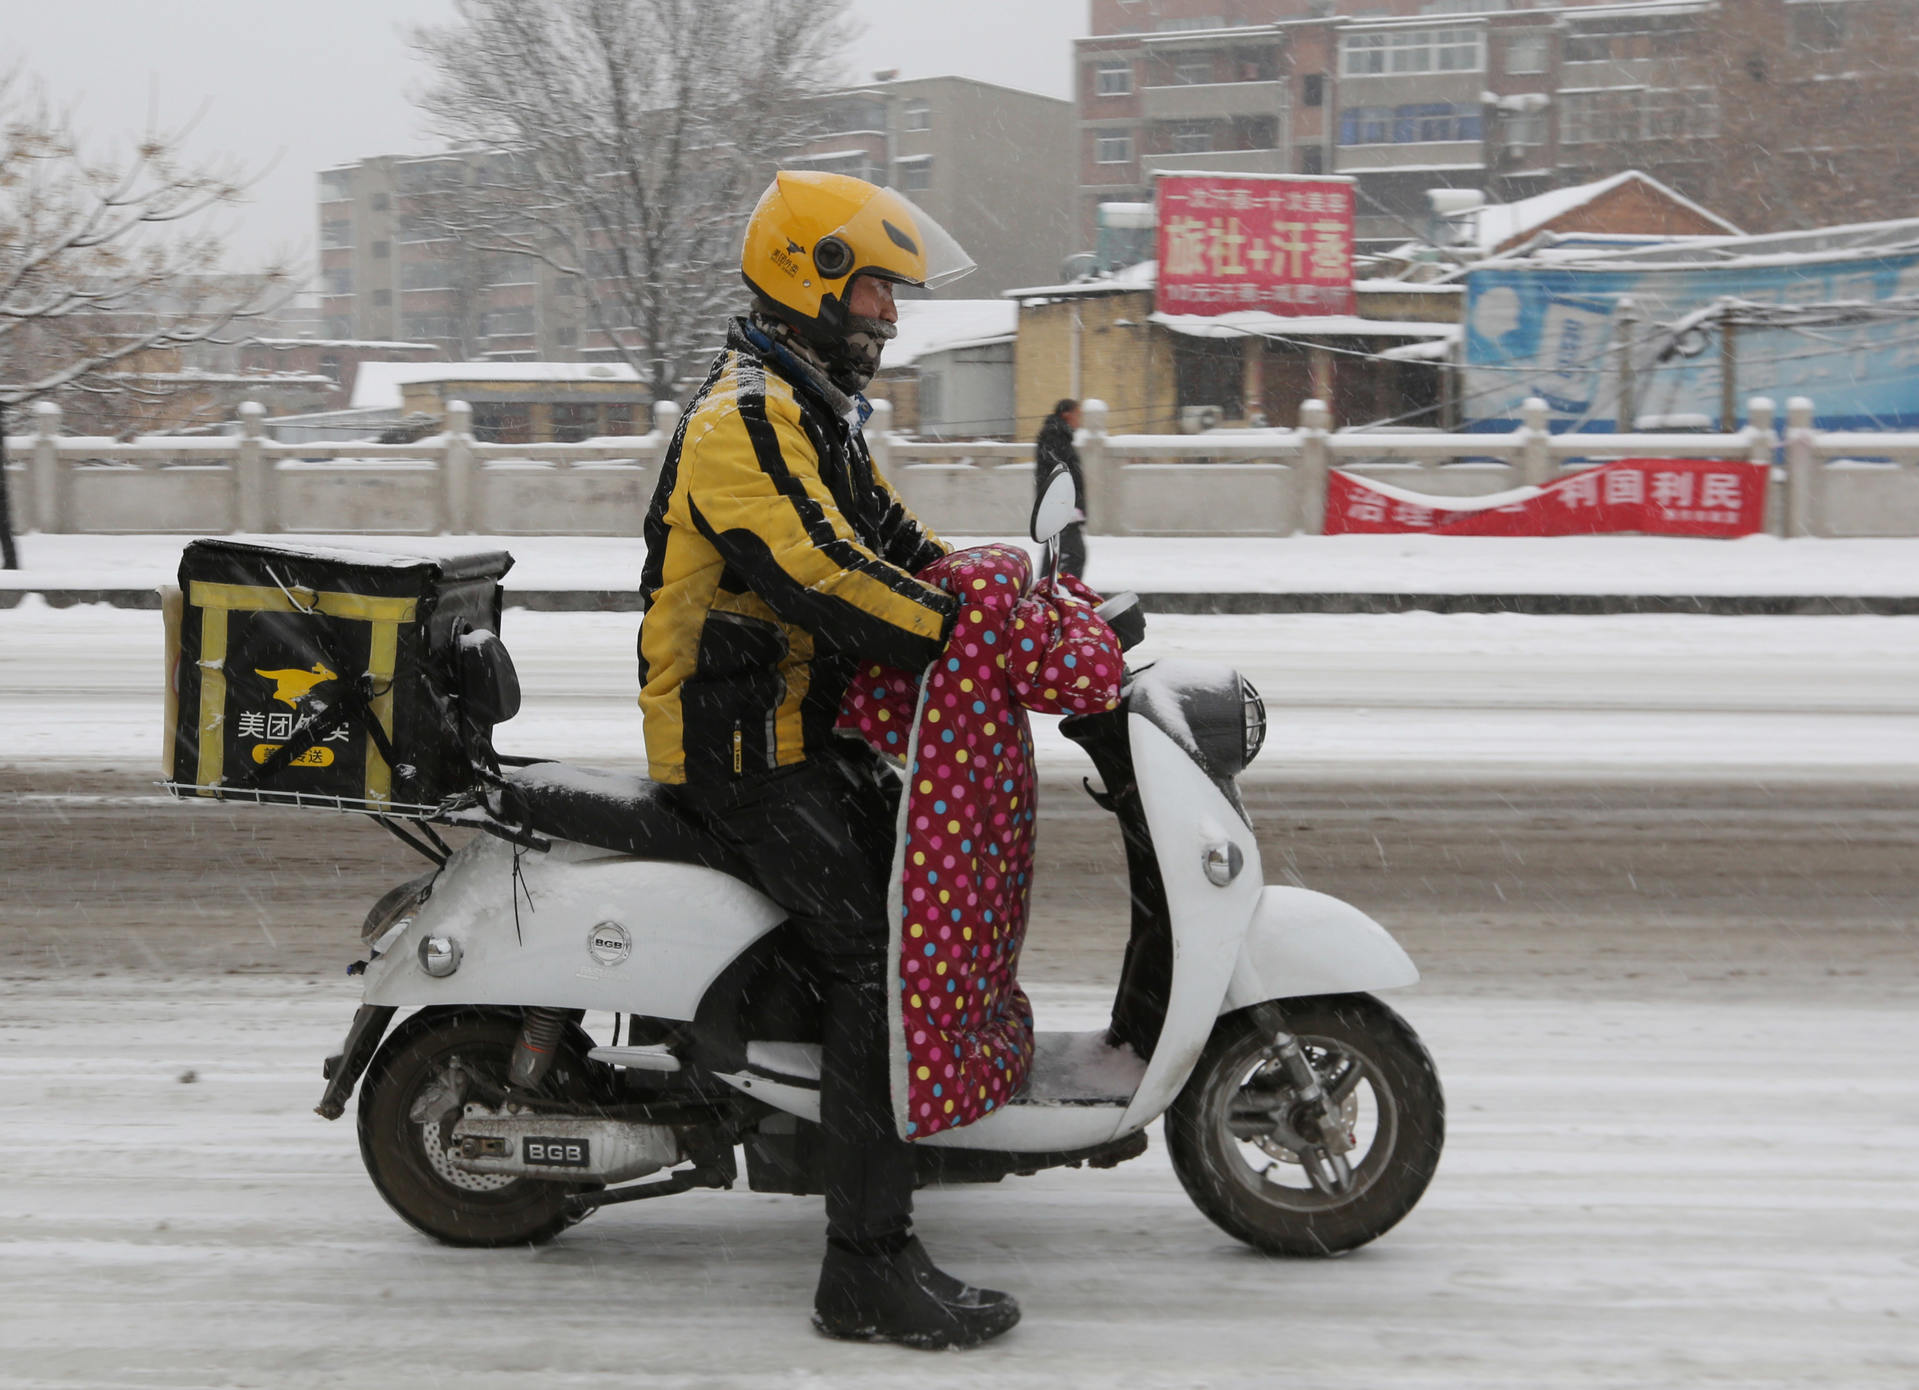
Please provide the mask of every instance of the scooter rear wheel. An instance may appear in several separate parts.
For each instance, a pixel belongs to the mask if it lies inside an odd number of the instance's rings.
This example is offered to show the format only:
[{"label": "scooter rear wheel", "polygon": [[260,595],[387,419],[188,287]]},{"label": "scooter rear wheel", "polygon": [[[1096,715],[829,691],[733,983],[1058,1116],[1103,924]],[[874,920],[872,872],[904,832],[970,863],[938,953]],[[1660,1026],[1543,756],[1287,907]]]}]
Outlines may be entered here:
[{"label": "scooter rear wheel", "polygon": [[[414,1117],[417,1104],[447,1073],[451,1062],[503,1083],[521,1024],[518,1012],[471,1009],[429,1009],[413,1016],[381,1046],[361,1087],[357,1129],[365,1168],[383,1199],[411,1226],[445,1244],[466,1248],[545,1244],[575,1221],[565,1201],[580,1186],[548,1180],[470,1174],[453,1167],[446,1152],[444,1131],[452,1124],[423,1123]],[[560,1055],[542,1088],[562,1093],[585,1064],[578,1042],[563,1034]]]},{"label": "scooter rear wheel", "polygon": [[[1344,1254],[1383,1235],[1417,1205],[1436,1169],[1444,1139],[1444,1098],[1431,1056],[1410,1027],[1386,1005],[1366,994],[1298,998],[1259,1005],[1221,1017],[1190,1079],[1166,1114],[1166,1136],[1175,1173],[1198,1208],[1220,1228],[1257,1249],[1290,1257]],[[1276,1038],[1292,1033],[1319,1081],[1340,1103],[1340,1123],[1353,1146],[1333,1164],[1324,1149],[1301,1139],[1319,1132],[1280,1061]]]}]

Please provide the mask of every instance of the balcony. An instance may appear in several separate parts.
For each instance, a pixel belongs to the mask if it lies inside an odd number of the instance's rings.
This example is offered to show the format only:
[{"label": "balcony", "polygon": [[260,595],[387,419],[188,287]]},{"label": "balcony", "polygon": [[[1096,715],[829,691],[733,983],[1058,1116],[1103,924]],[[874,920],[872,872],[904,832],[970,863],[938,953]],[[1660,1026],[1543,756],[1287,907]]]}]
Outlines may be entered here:
[{"label": "balcony", "polygon": [[1286,152],[1278,149],[1256,150],[1219,150],[1185,154],[1150,154],[1142,157],[1142,164],[1147,175],[1156,172],[1175,173],[1191,170],[1220,173],[1288,173]]},{"label": "balcony", "polygon": [[1170,120],[1221,118],[1240,116],[1277,115],[1282,104],[1284,83],[1277,81],[1251,81],[1244,82],[1149,86],[1142,89],[1143,113],[1147,119]]}]

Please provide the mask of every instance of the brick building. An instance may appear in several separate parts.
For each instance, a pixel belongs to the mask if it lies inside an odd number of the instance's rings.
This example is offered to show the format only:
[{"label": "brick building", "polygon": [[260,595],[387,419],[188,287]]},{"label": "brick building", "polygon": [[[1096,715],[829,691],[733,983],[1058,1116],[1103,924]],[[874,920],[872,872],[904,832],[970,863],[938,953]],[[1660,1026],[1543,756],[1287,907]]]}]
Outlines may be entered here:
[{"label": "brick building", "polygon": [[[1154,172],[1344,173],[1358,179],[1360,239],[1393,242],[1426,228],[1428,188],[1476,189],[1503,203],[1636,167],[1748,227],[1832,221],[1833,201],[1884,196],[1886,159],[1910,160],[1895,136],[1919,110],[1919,67],[1910,0],[1660,0],[1656,3],[1539,5],[1532,0],[1373,0],[1359,16],[1338,0],[1090,0],[1091,35],[1075,43],[1076,102],[1079,114],[1077,248],[1095,246],[1099,204],[1147,199]],[[1779,197],[1779,171],[1798,158],[1813,189],[1797,200]]]}]

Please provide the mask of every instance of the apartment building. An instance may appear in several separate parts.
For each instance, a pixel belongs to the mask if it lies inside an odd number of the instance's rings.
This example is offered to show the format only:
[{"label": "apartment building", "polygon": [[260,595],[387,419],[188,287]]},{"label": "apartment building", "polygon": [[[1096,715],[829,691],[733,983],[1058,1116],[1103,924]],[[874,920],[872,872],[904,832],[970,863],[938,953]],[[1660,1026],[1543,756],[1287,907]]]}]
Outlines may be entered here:
[{"label": "apartment building", "polygon": [[571,283],[527,257],[477,254],[450,237],[433,213],[436,198],[452,185],[467,183],[483,154],[457,153],[424,157],[381,156],[323,171],[318,180],[321,313],[325,336],[336,339],[393,340],[434,344],[451,360],[546,360],[578,357],[585,317]]},{"label": "apartment building", "polygon": [[818,134],[787,166],[850,174],[900,190],[944,226],[980,266],[947,293],[967,298],[992,297],[1012,287],[1060,279],[1062,261],[1073,250],[1072,191],[1075,182],[1073,102],[954,76],[901,80],[881,72],[873,83],[820,98]]},{"label": "apartment building", "polygon": [[[1857,142],[1863,127],[1854,103],[1836,100],[1859,76],[1860,59],[1911,33],[1909,0],[1668,0],[1631,4],[1521,0],[1371,0],[1360,14],[1337,0],[1091,0],[1091,35],[1076,42],[1076,102],[1079,114],[1078,250],[1096,245],[1099,205],[1145,200],[1156,171],[1339,173],[1357,178],[1359,239],[1396,242],[1426,226],[1428,188],[1471,188],[1504,203],[1635,166],[1747,225],[1758,225],[1763,192],[1742,207],[1725,186],[1744,127],[1792,91],[1800,95],[1794,139],[1827,160]],[[1919,78],[1909,63],[1892,80],[1909,96]],[[1870,179],[1869,161],[1861,160],[1857,179]]]},{"label": "apartment building", "polygon": [[[321,328],[326,338],[431,343],[452,360],[557,361],[617,355],[588,314],[576,284],[527,256],[479,254],[449,236],[435,209],[453,188],[472,184],[492,154],[455,152],[438,156],[379,156],[324,171],[318,177]],[[821,96],[815,104],[815,135],[789,165],[850,173],[905,191],[959,239],[981,267],[954,290],[968,297],[990,296],[1012,286],[1057,278],[1071,243],[1073,105],[1065,101],[960,78],[886,80]]]}]

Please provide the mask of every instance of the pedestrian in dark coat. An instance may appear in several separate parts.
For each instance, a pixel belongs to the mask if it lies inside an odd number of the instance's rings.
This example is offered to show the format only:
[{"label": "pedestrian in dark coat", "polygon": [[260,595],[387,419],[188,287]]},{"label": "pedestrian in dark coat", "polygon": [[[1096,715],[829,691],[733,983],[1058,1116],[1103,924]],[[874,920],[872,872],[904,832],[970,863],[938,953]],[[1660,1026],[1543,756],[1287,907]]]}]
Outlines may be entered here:
[{"label": "pedestrian in dark coat", "polygon": [[[1036,441],[1035,488],[1042,488],[1056,466],[1065,468],[1073,479],[1083,512],[1087,501],[1085,478],[1074,441],[1081,417],[1080,402],[1072,399],[1061,399],[1043,424]],[[1062,573],[1077,577],[1083,574],[1086,556],[1083,522],[1075,522],[1066,528],[1058,538],[1059,568]]]}]

